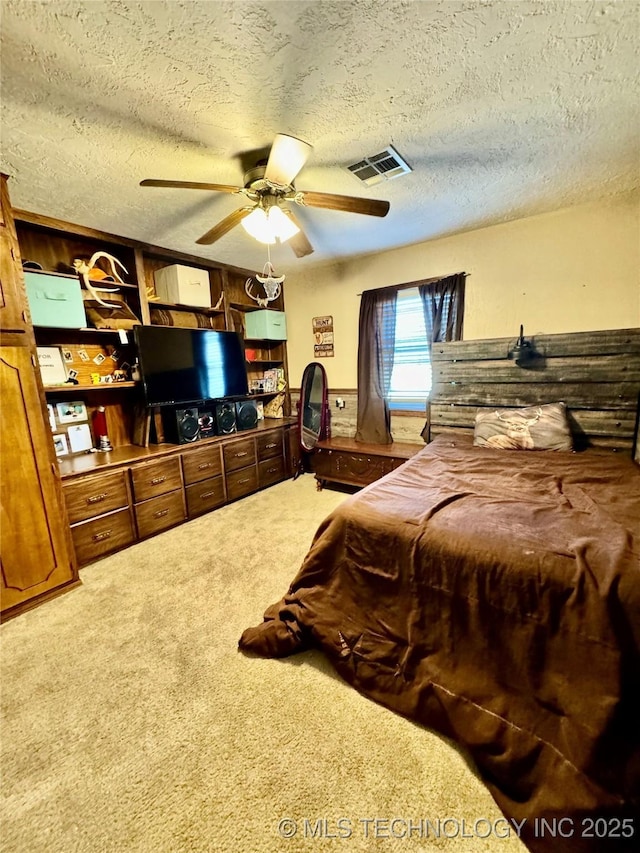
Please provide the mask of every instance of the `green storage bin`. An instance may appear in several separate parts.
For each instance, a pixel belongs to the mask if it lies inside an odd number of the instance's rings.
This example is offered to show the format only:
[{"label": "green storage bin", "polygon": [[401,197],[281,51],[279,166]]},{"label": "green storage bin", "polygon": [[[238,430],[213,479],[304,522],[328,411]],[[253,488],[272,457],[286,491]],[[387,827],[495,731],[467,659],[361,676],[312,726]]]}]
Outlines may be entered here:
[{"label": "green storage bin", "polygon": [[286,324],[286,320],[284,312],[276,311],[267,309],[250,312],[245,315],[245,336],[250,339],[281,340],[287,340]]},{"label": "green storage bin", "polygon": [[30,311],[33,325],[38,326],[65,328],[81,328],[87,325],[80,282],[77,277],[25,270],[24,275]]}]

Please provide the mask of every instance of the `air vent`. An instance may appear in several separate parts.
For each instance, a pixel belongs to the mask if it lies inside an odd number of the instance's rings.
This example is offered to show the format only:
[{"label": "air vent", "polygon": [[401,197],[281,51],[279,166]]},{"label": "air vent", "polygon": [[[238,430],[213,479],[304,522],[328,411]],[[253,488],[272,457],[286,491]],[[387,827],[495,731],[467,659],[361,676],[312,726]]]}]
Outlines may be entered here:
[{"label": "air vent", "polygon": [[369,186],[410,173],[412,169],[395,150],[391,145],[375,155],[367,157],[356,163],[347,167],[350,172],[362,182]]}]

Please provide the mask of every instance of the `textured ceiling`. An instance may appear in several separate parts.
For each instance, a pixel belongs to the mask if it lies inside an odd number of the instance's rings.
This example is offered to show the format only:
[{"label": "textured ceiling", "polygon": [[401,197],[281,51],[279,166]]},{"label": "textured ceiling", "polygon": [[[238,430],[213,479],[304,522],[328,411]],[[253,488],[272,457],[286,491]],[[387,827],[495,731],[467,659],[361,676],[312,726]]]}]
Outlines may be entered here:
[{"label": "textured ceiling", "polygon": [[[315,209],[296,209],[316,253],[298,261],[286,245],[271,249],[276,269],[284,270],[413,243],[619,193],[639,184],[640,5],[634,1],[404,2],[377,0],[254,2],[87,2],[2,0],[2,170],[11,176],[10,190],[14,206],[244,267],[262,268],[267,250],[238,227],[210,247],[197,246],[194,240],[246,201],[242,196],[137,186],[143,177],[243,184],[242,154],[269,145],[277,131],[299,136],[315,146],[296,182],[297,188],[388,199],[392,207],[386,219]],[[413,174],[367,188],[343,167],[392,143],[413,168]]]}]

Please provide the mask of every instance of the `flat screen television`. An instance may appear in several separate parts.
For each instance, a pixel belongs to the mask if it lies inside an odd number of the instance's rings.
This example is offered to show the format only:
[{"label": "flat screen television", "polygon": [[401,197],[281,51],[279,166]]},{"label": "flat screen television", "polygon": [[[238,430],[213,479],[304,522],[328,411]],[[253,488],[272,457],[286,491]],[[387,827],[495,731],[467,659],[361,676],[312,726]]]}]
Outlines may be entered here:
[{"label": "flat screen television", "polygon": [[242,338],[235,332],[204,329],[190,329],[161,326],[135,326],[135,337],[145,398],[147,406],[163,406],[249,395],[244,348]]}]

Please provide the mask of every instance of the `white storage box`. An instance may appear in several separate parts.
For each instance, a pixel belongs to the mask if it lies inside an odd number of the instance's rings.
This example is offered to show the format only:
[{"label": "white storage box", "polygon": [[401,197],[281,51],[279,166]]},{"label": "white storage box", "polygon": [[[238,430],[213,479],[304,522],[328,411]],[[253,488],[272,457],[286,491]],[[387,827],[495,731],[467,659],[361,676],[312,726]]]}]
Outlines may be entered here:
[{"label": "white storage box", "polygon": [[211,296],[209,274],[207,270],[200,269],[182,265],[174,264],[155,271],[154,275],[156,294],[161,301],[198,307],[211,307]]}]

